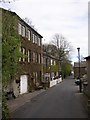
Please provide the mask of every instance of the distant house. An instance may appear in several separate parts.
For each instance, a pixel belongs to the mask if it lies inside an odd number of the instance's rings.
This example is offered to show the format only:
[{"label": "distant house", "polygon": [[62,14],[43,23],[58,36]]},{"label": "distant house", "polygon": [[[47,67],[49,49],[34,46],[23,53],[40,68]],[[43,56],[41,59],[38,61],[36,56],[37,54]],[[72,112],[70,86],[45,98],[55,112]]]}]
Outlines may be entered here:
[{"label": "distant house", "polygon": [[[85,73],[86,75],[87,69],[86,61],[82,61],[81,63],[80,61],[80,77],[82,77]],[[78,62],[74,62],[74,78],[77,78],[79,75],[79,63]]]},{"label": "distant house", "polygon": [[58,59],[57,59],[53,56],[48,54],[47,52],[43,52],[43,72],[44,80],[46,76],[47,77],[48,76],[50,81],[51,80],[53,79],[51,78],[55,78],[54,77],[59,75],[58,61]]},{"label": "distant house", "polygon": [[21,46],[19,50],[20,50],[22,54],[28,56],[24,58],[20,57],[18,63],[21,67],[21,68],[17,73],[17,78],[13,81],[12,88],[16,97],[21,94],[23,94],[33,90],[35,90],[35,89],[37,85],[41,85],[43,70],[42,67],[43,69],[42,59],[43,55],[42,50],[42,36],[35,30],[30,26],[23,20],[14,12],[8,11],[7,13],[7,10],[3,9],[2,10],[2,14],[4,10],[4,14],[8,14],[8,15],[10,14],[12,16],[16,16],[17,18],[16,30],[19,36],[20,36],[21,42]]}]

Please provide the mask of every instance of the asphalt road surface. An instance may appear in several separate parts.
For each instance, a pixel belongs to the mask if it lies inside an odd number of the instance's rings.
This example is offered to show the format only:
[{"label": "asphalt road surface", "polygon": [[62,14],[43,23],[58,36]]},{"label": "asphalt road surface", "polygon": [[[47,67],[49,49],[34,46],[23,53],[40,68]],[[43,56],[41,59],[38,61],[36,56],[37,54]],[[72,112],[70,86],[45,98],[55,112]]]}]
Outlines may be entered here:
[{"label": "asphalt road surface", "polygon": [[14,112],[12,117],[15,118],[88,118],[87,112],[86,111],[83,106],[81,101],[81,97],[82,93],[79,93],[79,90],[78,86],[75,85],[74,80],[75,79],[67,79],[65,80],[61,83],[60,83],[44,92],[32,99],[32,100],[21,107]]}]

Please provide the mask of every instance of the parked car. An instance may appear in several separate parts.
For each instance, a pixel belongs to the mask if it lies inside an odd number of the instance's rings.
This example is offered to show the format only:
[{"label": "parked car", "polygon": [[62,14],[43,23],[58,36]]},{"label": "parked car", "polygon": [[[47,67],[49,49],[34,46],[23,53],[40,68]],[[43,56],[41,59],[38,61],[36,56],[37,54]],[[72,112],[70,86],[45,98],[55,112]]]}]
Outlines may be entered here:
[{"label": "parked car", "polygon": [[76,85],[80,85],[80,79],[75,79],[75,83]]}]

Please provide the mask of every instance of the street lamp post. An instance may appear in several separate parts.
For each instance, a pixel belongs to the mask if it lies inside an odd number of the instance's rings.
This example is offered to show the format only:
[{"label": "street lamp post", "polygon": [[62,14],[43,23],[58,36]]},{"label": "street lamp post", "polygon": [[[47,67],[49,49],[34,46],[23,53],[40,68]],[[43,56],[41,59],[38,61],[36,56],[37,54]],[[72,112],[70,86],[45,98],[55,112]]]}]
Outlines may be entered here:
[{"label": "street lamp post", "polygon": [[81,93],[82,91],[81,90],[82,88],[80,75],[80,48],[77,48],[78,52],[78,56],[79,68],[79,74],[78,75],[80,82],[79,87]]},{"label": "street lamp post", "polygon": [[[46,74],[50,75],[48,73],[48,55],[47,57],[48,53],[46,49]],[[48,89],[49,87],[49,76],[47,76],[46,79],[48,83]]]}]

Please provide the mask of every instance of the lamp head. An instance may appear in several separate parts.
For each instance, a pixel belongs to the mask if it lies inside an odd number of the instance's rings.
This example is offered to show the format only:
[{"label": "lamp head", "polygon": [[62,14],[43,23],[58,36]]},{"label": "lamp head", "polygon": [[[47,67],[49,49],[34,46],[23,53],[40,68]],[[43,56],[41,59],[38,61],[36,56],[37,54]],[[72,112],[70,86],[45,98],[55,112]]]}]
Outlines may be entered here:
[{"label": "lamp head", "polygon": [[77,49],[79,52],[80,48],[80,47],[78,47]]}]

